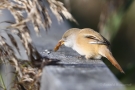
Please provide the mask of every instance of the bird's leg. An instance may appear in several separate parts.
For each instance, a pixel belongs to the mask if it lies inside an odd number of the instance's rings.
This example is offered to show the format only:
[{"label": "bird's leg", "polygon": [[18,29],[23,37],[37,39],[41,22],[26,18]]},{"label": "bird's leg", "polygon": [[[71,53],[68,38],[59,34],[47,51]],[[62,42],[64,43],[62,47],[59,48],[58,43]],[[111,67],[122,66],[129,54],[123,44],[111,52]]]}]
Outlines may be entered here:
[{"label": "bird's leg", "polygon": [[86,60],[89,60],[93,58],[92,55],[85,55]]}]

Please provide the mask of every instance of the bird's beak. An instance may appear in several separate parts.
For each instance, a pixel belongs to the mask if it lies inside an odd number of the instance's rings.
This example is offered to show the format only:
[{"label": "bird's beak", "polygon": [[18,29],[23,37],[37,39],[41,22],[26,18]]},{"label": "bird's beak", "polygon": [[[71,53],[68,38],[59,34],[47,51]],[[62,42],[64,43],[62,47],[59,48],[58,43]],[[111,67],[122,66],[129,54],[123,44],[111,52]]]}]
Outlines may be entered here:
[{"label": "bird's beak", "polygon": [[55,45],[54,51],[57,51],[61,45],[62,46],[64,44],[64,40],[60,40],[56,46]]}]

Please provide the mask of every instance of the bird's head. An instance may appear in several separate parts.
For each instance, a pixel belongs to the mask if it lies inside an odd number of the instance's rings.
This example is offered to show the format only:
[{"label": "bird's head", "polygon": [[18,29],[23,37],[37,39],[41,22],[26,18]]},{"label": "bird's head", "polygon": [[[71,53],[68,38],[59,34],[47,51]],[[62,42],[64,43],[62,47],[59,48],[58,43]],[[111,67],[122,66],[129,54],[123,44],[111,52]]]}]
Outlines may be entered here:
[{"label": "bird's head", "polygon": [[68,47],[71,47],[72,48],[74,44],[76,36],[80,29],[76,28],[73,28],[68,30],[63,34],[62,39],[60,39],[58,43],[54,49],[54,51],[57,51],[58,50],[60,46],[64,45]]}]

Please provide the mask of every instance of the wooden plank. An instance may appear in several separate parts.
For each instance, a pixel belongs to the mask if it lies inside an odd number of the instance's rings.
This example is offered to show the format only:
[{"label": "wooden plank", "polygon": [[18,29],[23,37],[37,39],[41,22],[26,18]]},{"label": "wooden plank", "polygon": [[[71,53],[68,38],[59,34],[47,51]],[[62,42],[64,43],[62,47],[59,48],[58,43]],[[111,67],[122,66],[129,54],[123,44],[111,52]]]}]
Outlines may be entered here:
[{"label": "wooden plank", "polygon": [[46,56],[50,58],[55,59],[61,60],[58,64],[52,65],[51,65],[44,67],[43,72],[42,78],[41,81],[41,89],[39,90],[125,90],[124,87],[116,78],[110,71],[106,65],[101,61],[103,60],[85,60],[84,58],[80,59],[77,58],[76,53],[73,53],[72,51],[67,53],[72,55],[67,56],[67,54],[63,52],[52,52],[49,54],[48,54],[44,52],[44,56]]}]

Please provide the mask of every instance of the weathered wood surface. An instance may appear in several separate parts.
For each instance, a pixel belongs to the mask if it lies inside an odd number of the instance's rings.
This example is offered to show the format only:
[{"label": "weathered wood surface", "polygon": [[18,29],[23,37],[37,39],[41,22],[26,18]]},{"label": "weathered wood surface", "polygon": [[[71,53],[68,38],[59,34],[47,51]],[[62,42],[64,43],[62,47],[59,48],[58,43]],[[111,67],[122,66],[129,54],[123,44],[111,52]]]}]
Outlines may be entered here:
[{"label": "weathered wood surface", "polygon": [[66,52],[67,51],[63,52],[52,52],[49,54],[46,53],[48,52],[44,52],[43,55],[48,57],[52,59],[57,59],[61,61],[57,64],[53,65],[45,66],[43,70],[43,73],[41,81],[41,89],[39,90],[124,90],[124,86],[120,83],[108,68],[102,61],[103,60],[85,60],[84,58],[78,59],[76,53],[75,53],[71,51]]}]

